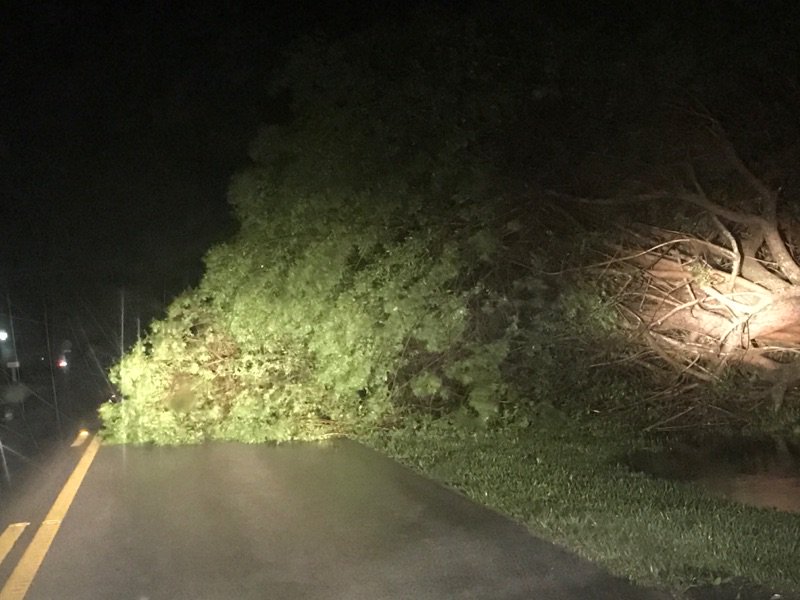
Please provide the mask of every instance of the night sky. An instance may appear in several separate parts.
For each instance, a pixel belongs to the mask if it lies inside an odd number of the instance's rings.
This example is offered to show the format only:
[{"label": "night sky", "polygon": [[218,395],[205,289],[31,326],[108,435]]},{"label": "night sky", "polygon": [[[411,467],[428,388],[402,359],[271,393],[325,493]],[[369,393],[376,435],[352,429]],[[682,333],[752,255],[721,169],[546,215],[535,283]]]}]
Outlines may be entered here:
[{"label": "night sky", "polygon": [[114,3],[21,2],[4,11],[0,28],[0,115],[0,179],[2,239],[0,246],[0,291],[10,296],[20,318],[38,319],[46,299],[57,321],[77,318],[85,323],[114,322],[121,290],[125,290],[132,313],[147,319],[159,314],[170,299],[197,281],[202,273],[201,255],[214,243],[227,238],[237,230],[225,198],[229,177],[246,163],[247,146],[261,125],[286,118],[287,108],[266,97],[265,85],[289,43],[301,34],[321,29],[344,34],[377,15],[374,11],[355,10],[343,3],[336,7],[310,2],[273,2],[255,11],[240,9],[233,3],[204,9],[200,3]]},{"label": "night sky", "polygon": [[[73,3],[53,1],[5,3],[0,24],[0,191],[1,197],[0,291],[11,296],[20,314],[38,315],[46,300],[53,315],[112,323],[121,290],[125,290],[133,312],[147,319],[159,314],[170,299],[202,276],[201,256],[209,246],[232,235],[237,230],[224,197],[230,176],[247,162],[247,146],[261,125],[286,119],[288,108],[267,97],[265,87],[293,38],[322,28],[333,35],[350,33],[377,19],[402,27],[403,13],[425,2],[358,3],[272,2],[255,11],[237,8],[236,2],[204,9],[200,3]],[[683,37],[707,38],[709,49],[718,42],[706,32],[748,27],[755,21],[780,25],[780,19],[751,2],[718,3],[714,9],[704,3],[621,3],[598,14],[595,3],[553,3],[542,15],[565,30],[597,32],[605,27],[608,42],[635,60],[639,47],[625,47],[625,39],[663,19]],[[467,2],[439,2],[453,8]]]},{"label": "night sky", "polygon": [[242,12],[150,7],[122,10],[110,7],[76,8],[68,5],[31,3],[29,8],[19,8],[3,28],[4,71],[2,144],[4,225],[12,243],[2,245],[3,278],[33,286],[37,274],[50,279],[66,275],[77,284],[104,282],[114,286],[166,286],[168,294],[197,277],[188,272],[204,247],[230,233],[224,193],[228,177],[245,158],[246,145],[264,116],[260,91],[291,29],[301,29],[264,14],[257,22]]}]

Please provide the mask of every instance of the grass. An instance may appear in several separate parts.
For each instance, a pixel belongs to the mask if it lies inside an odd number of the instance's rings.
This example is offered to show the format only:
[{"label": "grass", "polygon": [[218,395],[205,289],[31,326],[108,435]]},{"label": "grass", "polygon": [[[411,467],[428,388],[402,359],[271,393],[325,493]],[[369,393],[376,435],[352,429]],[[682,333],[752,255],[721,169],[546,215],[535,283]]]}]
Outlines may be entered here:
[{"label": "grass", "polygon": [[786,593],[800,591],[800,515],[758,509],[711,497],[691,485],[654,479],[629,471],[619,460],[628,452],[648,445],[648,440],[625,424],[607,420],[571,419],[550,415],[533,424],[468,434],[443,422],[375,433],[362,441],[422,473],[459,490],[480,503],[496,509],[527,525],[536,534],[603,565],[611,572],[645,585],[684,591],[692,587],[747,582]]}]

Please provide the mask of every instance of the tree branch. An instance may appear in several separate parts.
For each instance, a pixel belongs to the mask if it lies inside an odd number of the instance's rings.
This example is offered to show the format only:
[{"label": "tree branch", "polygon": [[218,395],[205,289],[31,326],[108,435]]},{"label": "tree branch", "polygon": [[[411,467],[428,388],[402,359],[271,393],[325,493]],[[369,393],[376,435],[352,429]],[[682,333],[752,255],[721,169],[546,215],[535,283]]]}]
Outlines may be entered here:
[{"label": "tree branch", "polygon": [[789,281],[796,285],[800,283],[800,268],[788,250],[778,230],[776,209],[777,205],[777,195],[760,179],[750,170],[735,150],[718,121],[711,119],[711,132],[719,141],[726,157],[737,171],[760,196],[762,203],[761,227],[765,241],[773,258],[781,271]]}]

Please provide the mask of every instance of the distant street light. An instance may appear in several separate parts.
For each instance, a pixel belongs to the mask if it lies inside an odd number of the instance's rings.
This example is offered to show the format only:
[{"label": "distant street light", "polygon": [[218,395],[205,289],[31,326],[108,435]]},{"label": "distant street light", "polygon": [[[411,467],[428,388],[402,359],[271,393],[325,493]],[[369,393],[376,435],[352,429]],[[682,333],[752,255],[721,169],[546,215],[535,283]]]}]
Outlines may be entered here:
[{"label": "distant street light", "polygon": [[5,341],[7,340],[9,336],[7,331],[4,329],[0,329],[0,341]]}]

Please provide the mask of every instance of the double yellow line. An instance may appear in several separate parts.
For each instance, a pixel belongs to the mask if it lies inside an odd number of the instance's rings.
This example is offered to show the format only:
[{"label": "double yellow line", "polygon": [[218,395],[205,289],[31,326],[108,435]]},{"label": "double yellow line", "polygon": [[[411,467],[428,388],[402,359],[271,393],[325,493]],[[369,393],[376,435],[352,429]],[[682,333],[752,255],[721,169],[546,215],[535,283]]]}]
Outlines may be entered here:
[{"label": "double yellow line", "polygon": [[[95,435],[90,442],[35,535],[0,592],[0,600],[23,600],[47,553],[64,518],[100,446],[99,441]],[[9,526],[0,537],[0,563],[4,559],[29,523],[16,523]],[[72,446],[80,445],[88,434],[81,432]]]}]

